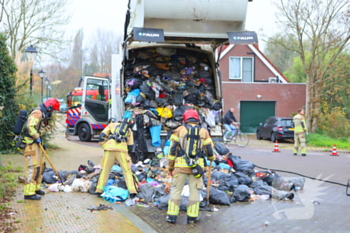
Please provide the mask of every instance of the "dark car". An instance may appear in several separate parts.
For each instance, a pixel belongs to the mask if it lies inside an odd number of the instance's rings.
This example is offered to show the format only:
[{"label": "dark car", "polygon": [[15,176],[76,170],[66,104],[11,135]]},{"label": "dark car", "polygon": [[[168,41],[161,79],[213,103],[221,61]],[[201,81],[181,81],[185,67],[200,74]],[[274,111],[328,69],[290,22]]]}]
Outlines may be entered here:
[{"label": "dark car", "polygon": [[263,138],[270,139],[273,143],[277,140],[284,139],[294,139],[293,117],[277,117],[273,116],[266,119],[264,123],[261,123],[256,132],[257,138],[259,140]]}]

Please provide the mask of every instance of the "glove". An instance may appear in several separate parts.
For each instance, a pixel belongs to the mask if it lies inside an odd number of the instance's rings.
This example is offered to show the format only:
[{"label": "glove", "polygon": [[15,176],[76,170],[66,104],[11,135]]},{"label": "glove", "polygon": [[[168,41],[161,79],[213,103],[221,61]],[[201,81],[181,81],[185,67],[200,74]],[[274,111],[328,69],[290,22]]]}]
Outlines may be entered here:
[{"label": "glove", "polygon": [[305,132],[305,133],[307,137],[309,133],[307,132]]},{"label": "glove", "polygon": [[39,138],[34,140],[36,142],[34,143],[40,144],[41,142],[40,136]]}]

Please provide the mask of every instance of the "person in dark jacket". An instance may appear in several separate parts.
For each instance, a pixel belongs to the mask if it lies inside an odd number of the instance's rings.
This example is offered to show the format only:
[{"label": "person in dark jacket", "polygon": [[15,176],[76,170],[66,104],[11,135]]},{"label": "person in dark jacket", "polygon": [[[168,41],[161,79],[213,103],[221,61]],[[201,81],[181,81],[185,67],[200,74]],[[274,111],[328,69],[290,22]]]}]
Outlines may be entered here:
[{"label": "person in dark jacket", "polygon": [[231,139],[228,139],[228,136],[231,132],[232,138],[235,134],[237,129],[237,121],[233,113],[234,113],[234,108],[230,108],[226,113],[224,116],[224,126],[226,130],[226,132],[224,136],[224,141],[231,141]]}]

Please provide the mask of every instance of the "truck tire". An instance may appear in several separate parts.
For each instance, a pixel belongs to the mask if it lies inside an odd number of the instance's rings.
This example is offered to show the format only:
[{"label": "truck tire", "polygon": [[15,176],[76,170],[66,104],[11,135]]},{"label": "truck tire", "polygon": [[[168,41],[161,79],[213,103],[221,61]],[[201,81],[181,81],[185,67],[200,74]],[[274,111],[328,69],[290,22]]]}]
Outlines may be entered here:
[{"label": "truck tire", "polygon": [[87,142],[91,141],[91,137],[92,137],[90,128],[88,124],[87,123],[83,123],[79,126],[78,131],[78,135],[80,140],[84,142]]}]

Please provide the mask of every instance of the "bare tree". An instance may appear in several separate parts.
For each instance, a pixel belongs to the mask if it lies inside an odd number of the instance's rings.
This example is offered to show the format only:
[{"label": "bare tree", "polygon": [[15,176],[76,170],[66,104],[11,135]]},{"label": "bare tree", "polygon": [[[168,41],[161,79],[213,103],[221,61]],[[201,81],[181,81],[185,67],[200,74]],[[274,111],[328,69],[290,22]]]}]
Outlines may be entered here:
[{"label": "bare tree", "polygon": [[[0,2],[1,9],[3,14],[0,26],[0,30],[4,32],[8,37],[7,42],[12,57],[15,58],[17,52],[19,51],[24,52],[25,49],[31,45],[37,48],[43,54],[47,54],[54,56],[64,43],[63,36],[64,32],[63,27],[67,25],[70,20],[70,15],[67,14],[67,8],[71,0],[8,0]],[[55,48],[56,52],[50,52]]]},{"label": "bare tree", "polygon": [[[315,131],[321,111],[321,96],[327,80],[332,79],[327,74],[327,72],[341,52],[349,45],[350,37],[350,0],[287,0],[274,0],[279,12],[277,15],[279,24],[281,25],[286,36],[292,36],[297,39],[297,43],[293,44],[283,43],[283,41],[275,40],[274,42],[279,44],[295,52],[300,56],[307,79],[307,104],[306,108],[307,120],[308,125],[311,132]],[[306,52],[311,52],[310,59],[306,59]],[[308,51],[307,46],[311,49]]]},{"label": "bare tree", "polygon": [[82,72],[83,62],[83,55],[84,57],[83,50],[83,42],[84,38],[83,29],[79,29],[74,39],[73,44],[74,42],[73,46],[70,63],[70,66],[74,69],[78,70],[78,71]]},{"label": "bare tree", "polygon": [[89,62],[90,62],[89,67],[98,67],[96,68],[99,69],[94,72],[109,73],[111,72],[111,55],[114,54],[118,53],[119,46],[121,39],[121,37],[116,36],[116,35],[109,31],[101,30],[103,29],[98,29],[96,33],[96,37],[94,39],[93,47],[89,49],[89,53],[90,57]]}]

